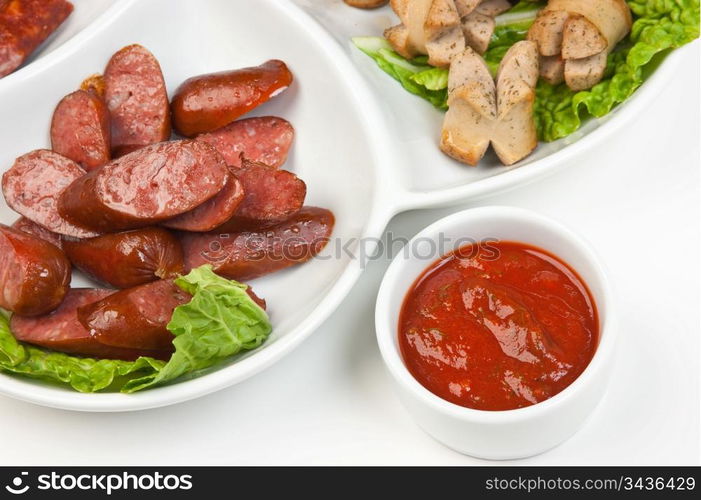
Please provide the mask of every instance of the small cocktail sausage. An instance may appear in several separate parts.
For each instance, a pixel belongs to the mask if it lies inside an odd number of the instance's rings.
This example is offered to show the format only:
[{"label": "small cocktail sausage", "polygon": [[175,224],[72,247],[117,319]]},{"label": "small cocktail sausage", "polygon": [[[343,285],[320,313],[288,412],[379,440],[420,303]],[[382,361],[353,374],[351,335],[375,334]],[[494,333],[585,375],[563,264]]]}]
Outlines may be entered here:
[{"label": "small cocktail sausage", "polygon": [[104,359],[111,359],[134,360],[141,356],[147,356],[159,359],[167,360],[173,350],[140,350],[115,347],[102,344],[85,329],[78,320],[77,315],[78,308],[105,298],[115,292],[111,290],[97,289],[71,289],[59,307],[48,314],[36,317],[28,317],[17,315],[12,315],[10,325],[13,335],[20,341],[36,345],[44,348],[67,353]]},{"label": "small cocktail sausage", "polygon": [[85,90],[78,90],[64,97],[57,106],[52,119],[50,132],[52,148],[55,152],[74,161],[87,171],[94,169],[107,163],[110,159],[110,122],[109,113],[102,99],[93,93]]},{"label": "small cocktail sausage", "polygon": [[265,116],[238,120],[220,129],[197,136],[197,140],[204,141],[211,145],[222,155],[229,166],[237,168],[242,167],[242,157],[254,162],[259,162],[277,168],[285,163],[294,138],[294,129],[290,123],[284,119],[272,116]]},{"label": "small cocktail sausage", "polygon": [[188,303],[192,297],[182,290],[171,280],[159,280],[154,282],[119,291],[103,299],[79,308],[77,314],[80,322],[100,343],[111,346],[135,349],[160,350],[172,349],[173,336],[166,328],[176,307]]},{"label": "small cocktail sausage", "polygon": [[154,55],[141,45],[134,44],[123,48],[113,55],[107,65],[104,73],[105,99],[111,118],[111,132],[113,155],[117,157],[132,151],[136,148],[170,139],[171,128],[169,106],[165,83],[160,66]]},{"label": "small cocktail sausage", "polygon": [[210,146],[202,142],[189,140],[167,142],[148,146],[115,160],[79,178],[64,190],[59,203],[59,211],[63,217],[77,225],[105,232],[110,232],[147,226],[164,221],[189,211],[215,196],[224,186],[227,180],[228,169],[220,155]]},{"label": "small cocktail sausage", "polygon": [[71,276],[71,267],[68,260],[59,248],[37,237],[0,224],[0,306],[14,313],[29,316],[41,315],[58,307],[68,290]]},{"label": "small cocktail sausage", "polygon": [[305,207],[284,222],[261,231],[252,231],[233,233],[224,233],[217,231],[206,233],[182,233],[181,239],[185,256],[186,271],[204,264],[211,264],[215,272],[227,278],[243,281],[258,277],[308,261],[322,251],[328,242],[334,226],[334,216],[329,210],[313,207]]},{"label": "small cocktail sausage", "polygon": [[168,230],[152,227],[123,232],[103,235],[95,238],[79,240],[65,239],[63,248],[67,256],[74,266],[99,281],[118,288],[128,288],[164,278],[178,277],[183,271],[183,256],[179,241]]},{"label": "small cocktail sausage", "polygon": [[271,60],[259,66],[198,76],[186,80],[176,91],[171,104],[174,129],[180,134],[187,137],[193,137],[199,134],[213,131],[227,125],[284,90],[292,84],[293,76],[283,61]]}]

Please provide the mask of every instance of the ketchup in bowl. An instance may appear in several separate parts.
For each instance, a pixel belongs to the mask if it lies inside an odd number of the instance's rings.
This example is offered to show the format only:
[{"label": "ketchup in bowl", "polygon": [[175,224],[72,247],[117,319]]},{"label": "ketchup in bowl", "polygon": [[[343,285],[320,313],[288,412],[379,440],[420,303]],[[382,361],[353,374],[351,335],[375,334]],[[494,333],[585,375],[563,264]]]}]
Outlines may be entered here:
[{"label": "ketchup in bowl", "polygon": [[399,343],[403,359],[411,374],[432,393],[457,405],[480,410],[511,410],[536,404],[561,392],[579,376],[590,362],[597,347],[599,327],[596,306],[586,285],[571,267],[553,255],[541,249],[515,242],[484,242],[466,246],[446,255],[426,269],[411,287],[403,303],[399,321]]}]

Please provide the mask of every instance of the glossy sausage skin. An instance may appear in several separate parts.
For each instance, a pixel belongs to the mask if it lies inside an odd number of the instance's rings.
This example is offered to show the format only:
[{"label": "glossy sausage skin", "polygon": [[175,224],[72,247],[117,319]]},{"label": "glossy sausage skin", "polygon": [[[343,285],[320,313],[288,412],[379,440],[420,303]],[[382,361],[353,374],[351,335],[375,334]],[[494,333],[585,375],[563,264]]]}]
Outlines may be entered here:
[{"label": "glossy sausage skin", "polygon": [[141,356],[146,356],[166,360],[170,357],[171,350],[140,350],[115,347],[102,344],[81,325],[77,317],[77,309],[81,307],[105,298],[115,292],[111,290],[97,289],[71,289],[66,295],[60,306],[49,314],[36,317],[27,317],[14,314],[11,318],[10,328],[13,334],[18,340],[45,348],[66,353],[103,359],[111,359],[134,360]]},{"label": "glossy sausage skin", "polygon": [[224,186],[227,180],[228,170],[221,156],[209,145],[192,140],[167,142],[147,146],[111,162],[79,178],[66,188],[59,201],[59,213],[73,224],[103,232],[113,232],[121,230],[150,226],[189,211],[215,196]]},{"label": "glossy sausage skin", "polygon": [[87,171],[94,169],[107,163],[110,159],[110,120],[109,113],[102,99],[90,92],[83,90],[78,90],[68,95],[61,100],[54,111],[50,130],[52,149],[57,153],[76,162]]},{"label": "glossy sausage skin", "polygon": [[123,48],[113,55],[107,65],[104,73],[105,93],[105,100],[111,116],[111,129],[113,156],[117,157],[138,147],[168,140],[171,132],[170,113],[167,92],[160,66],[154,55],[141,45],[134,44]]},{"label": "glossy sausage skin", "polygon": [[293,126],[286,120],[273,116],[265,116],[238,120],[220,129],[197,136],[197,140],[205,141],[214,147],[219,152],[230,167],[238,168],[242,167],[242,157],[254,162],[262,163],[275,168],[282,166],[286,160],[295,135]]},{"label": "glossy sausage skin", "polygon": [[61,236],[47,229],[24,217],[21,217],[13,223],[11,227],[19,231],[30,234],[50,243],[62,249],[62,243]]},{"label": "glossy sausage skin", "polygon": [[183,271],[183,253],[179,242],[168,230],[152,227],[104,235],[89,239],[78,240],[64,239],[63,248],[67,256],[74,266],[99,281],[117,288],[128,288],[164,278],[178,277]]},{"label": "glossy sausage skin", "polygon": [[59,248],[37,237],[0,224],[0,307],[15,313],[27,316],[34,316],[44,314],[58,307],[68,290],[71,277],[71,268],[68,260]]},{"label": "glossy sausage skin", "polygon": [[112,346],[136,349],[146,349],[165,350],[172,349],[173,336],[166,328],[176,307],[188,303],[192,297],[175,285],[173,280],[159,280],[154,282],[119,291],[99,301],[82,307],[78,309],[78,320],[100,343]]},{"label": "glossy sausage skin", "polygon": [[207,233],[181,233],[181,239],[185,256],[186,272],[203,264],[211,264],[215,272],[227,278],[242,281],[248,280],[308,261],[319,253],[328,243],[334,224],[334,216],[329,210],[313,207],[305,207],[288,220],[265,230],[234,233],[222,233],[218,231]]},{"label": "glossy sausage skin", "polygon": [[59,198],[65,189],[74,181],[82,177],[86,173],[78,164],[50,150],[35,150],[16,159],[12,167],[2,175],[2,189],[6,202],[12,209],[36,223],[56,233],[79,238],[92,237],[99,234],[72,224],[60,215],[57,207]]},{"label": "glossy sausage skin", "polygon": [[0,5],[0,78],[12,72],[19,67],[30,54],[52,33],[58,28],[73,10],[73,5],[65,0],[1,0]]},{"label": "glossy sausage skin", "polygon": [[259,66],[198,76],[186,80],[176,91],[171,103],[171,109],[174,128],[180,134],[186,137],[193,137],[199,134],[213,131],[227,125],[289,87],[294,77],[283,61],[271,60]]},{"label": "glossy sausage skin", "polygon": [[302,208],[306,195],[306,184],[293,173],[285,170],[278,170],[263,164],[250,162],[244,159],[243,167],[235,172],[242,184],[244,192],[244,198],[234,214],[235,215],[215,230],[222,232],[233,232],[237,231],[264,228],[283,221],[287,219]]},{"label": "glossy sausage skin", "polygon": [[244,198],[244,192],[242,184],[235,175],[229,173],[224,188],[214,197],[190,211],[162,223],[163,226],[173,229],[200,232],[210,231],[230,219]]}]

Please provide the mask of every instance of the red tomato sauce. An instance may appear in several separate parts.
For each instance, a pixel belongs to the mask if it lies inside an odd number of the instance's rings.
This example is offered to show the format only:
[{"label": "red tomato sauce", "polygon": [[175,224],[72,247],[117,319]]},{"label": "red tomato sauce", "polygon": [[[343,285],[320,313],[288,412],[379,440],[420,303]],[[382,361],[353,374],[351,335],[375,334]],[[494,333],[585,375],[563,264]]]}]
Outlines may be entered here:
[{"label": "red tomato sauce", "polygon": [[515,242],[471,244],[446,255],[423,272],[410,289],[403,303],[399,321],[399,342],[404,361],[412,375],[433,394],[458,405],[479,410],[508,410],[529,406],[550,398],[570,385],[589,364],[597,347],[599,326],[596,306],[586,286],[573,269],[556,257],[541,249]]}]

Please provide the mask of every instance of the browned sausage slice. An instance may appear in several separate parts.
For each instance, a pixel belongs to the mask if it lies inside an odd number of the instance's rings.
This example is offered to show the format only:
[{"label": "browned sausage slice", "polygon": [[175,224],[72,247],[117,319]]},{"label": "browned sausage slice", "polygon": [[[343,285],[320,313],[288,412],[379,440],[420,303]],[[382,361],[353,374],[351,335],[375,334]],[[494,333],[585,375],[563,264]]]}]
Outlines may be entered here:
[{"label": "browned sausage slice", "polygon": [[148,145],[169,139],[171,131],[169,104],[164,80],[160,66],[154,55],[141,45],[134,44],[123,48],[113,55],[104,71],[105,93],[105,100],[111,116],[111,127],[112,145],[114,156],[121,156],[124,147],[131,151],[136,147]]},{"label": "browned sausage slice", "polygon": [[179,241],[168,230],[152,227],[119,233],[107,234],[90,239],[76,240],[66,239],[63,244],[64,250],[70,261],[79,269],[99,281],[118,288],[127,288],[164,278],[176,277],[183,273],[183,256]]},{"label": "browned sausage slice", "polygon": [[169,358],[171,350],[156,351],[128,349],[103,345],[85,329],[78,320],[76,312],[78,308],[105,298],[114,292],[110,290],[98,289],[71,289],[60,306],[49,314],[37,317],[12,316],[10,326],[12,333],[18,340],[56,351],[105,359],[113,359],[134,360],[141,356],[148,356],[165,360]]},{"label": "browned sausage slice", "polygon": [[239,168],[242,164],[241,155],[252,162],[259,162],[276,168],[285,163],[294,138],[294,128],[287,120],[272,116],[267,116],[238,120],[220,129],[197,136],[197,140],[205,141],[214,147],[222,155],[229,166]]},{"label": "browned sausage slice", "polygon": [[283,221],[302,208],[306,194],[306,184],[293,173],[285,170],[277,170],[269,166],[244,160],[244,166],[235,173],[243,185],[244,199],[237,209],[233,217],[217,228],[217,231],[229,232],[264,227]]},{"label": "browned sausage slice", "polygon": [[50,129],[52,148],[55,152],[74,161],[88,171],[103,165],[110,160],[110,127],[109,114],[103,100],[92,93],[84,90],[78,90],[68,95],[61,100],[55,109]]},{"label": "browned sausage slice", "polygon": [[136,349],[153,349],[157,350],[172,349],[173,336],[166,328],[176,307],[188,303],[192,297],[182,290],[171,280],[161,280],[117,292],[101,300],[79,308],[77,313],[80,323],[101,343],[112,346]]},{"label": "browned sausage slice", "polygon": [[55,246],[37,237],[0,224],[0,307],[21,315],[32,316],[44,314],[54,309],[60,304],[68,290],[71,276],[70,271],[70,264],[61,250]]},{"label": "browned sausage slice", "polygon": [[334,225],[334,216],[329,210],[313,207],[305,207],[288,220],[262,231],[227,233],[216,231],[208,233],[182,233],[181,238],[185,255],[186,271],[207,264],[211,264],[215,272],[227,278],[243,281],[258,277],[308,261],[319,253],[327,244]]},{"label": "browned sausage slice", "polygon": [[47,229],[24,217],[21,217],[13,223],[11,227],[14,229],[30,234],[46,241],[62,249],[62,243],[61,236]]},{"label": "browned sausage slice", "polygon": [[105,91],[105,83],[104,78],[102,74],[93,74],[85,79],[80,85],[80,89],[89,92],[102,99],[104,99]]},{"label": "browned sausage slice", "polygon": [[65,0],[1,0],[0,5],[0,78],[12,72],[19,67],[30,54],[52,33],[58,28],[73,10],[73,5]]},{"label": "browned sausage slice", "polygon": [[172,100],[171,107],[174,127],[178,133],[186,137],[193,137],[199,134],[213,131],[225,126],[283,91],[292,84],[293,76],[283,61],[271,60],[259,66],[197,76],[189,79],[179,86]]},{"label": "browned sausage slice", "polygon": [[57,208],[58,200],[63,191],[74,181],[82,177],[85,173],[83,169],[74,162],[52,151],[46,150],[36,150],[17,158],[13,166],[3,174],[2,183],[2,189],[6,202],[12,209],[31,220],[56,233],[81,238],[96,236],[97,233],[72,224],[60,215]]},{"label": "browned sausage slice", "polygon": [[229,173],[225,186],[217,195],[194,209],[172,219],[166,221],[161,225],[173,229],[201,232],[209,231],[224,223],[232,217],[238,207],[244,199],[244,192],[242,184],[233,173]]},{"label": "browned sausage slice", "polygon": [[148,226],[174,217],[189,211],[210,199],[220,192],[227,180],[228,169],[220,155],[209,145],[197,140],[167,142],[151,145],[119,158],[96,170],[91,171],[68,186],[60,199],[59,212],[73,223],[99,231],[110,232]]}]

